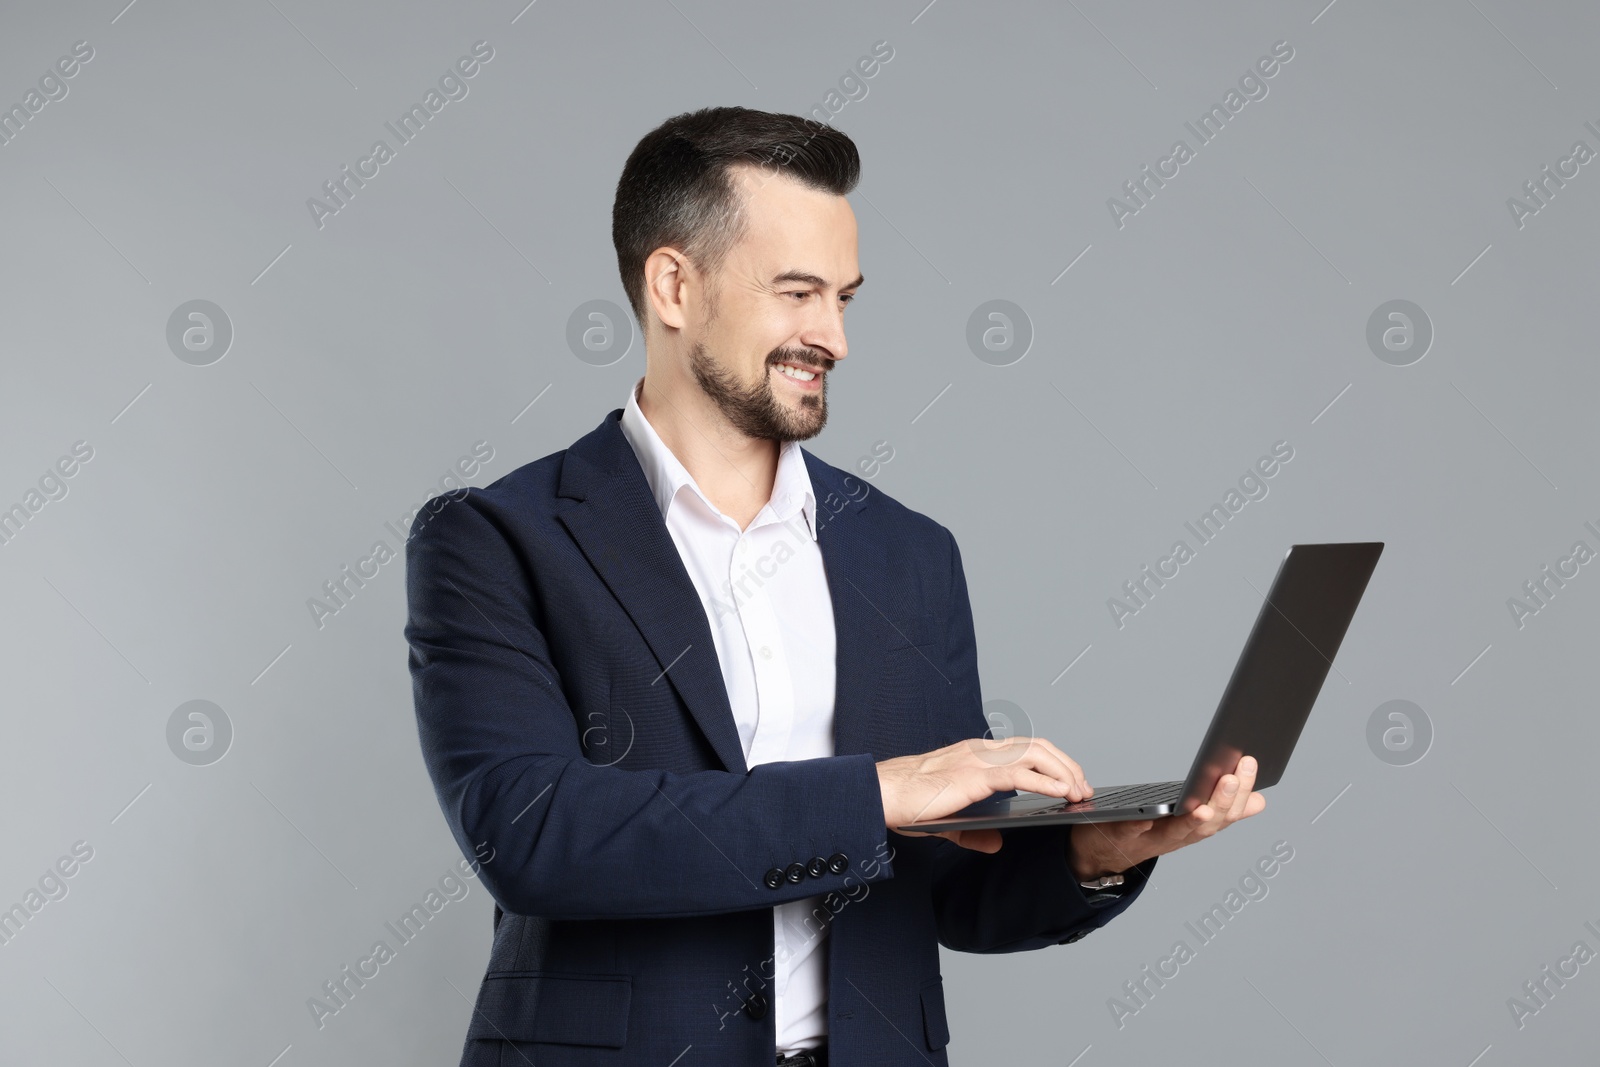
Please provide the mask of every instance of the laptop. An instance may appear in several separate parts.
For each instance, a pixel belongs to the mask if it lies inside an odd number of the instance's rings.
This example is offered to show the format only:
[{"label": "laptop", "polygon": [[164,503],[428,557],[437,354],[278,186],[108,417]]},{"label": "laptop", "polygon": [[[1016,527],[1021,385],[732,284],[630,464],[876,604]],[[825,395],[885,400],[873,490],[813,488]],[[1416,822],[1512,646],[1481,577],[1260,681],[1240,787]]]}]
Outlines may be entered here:
[{"label": "laptop", "polygon": [[1279,782],[1384,547],[1382,542],[1295,544],[1285,554],[1186,779],[1097,789],[1092,797],[1078,802],[1032,793],[997,794],[945,817],[914,822],[896,829],[921,832],[1146,819],[1191,811],[1208,802],[1220,777],[1233,771],[1241,755],[1252,755],[1259,763],[1255,791]]}]

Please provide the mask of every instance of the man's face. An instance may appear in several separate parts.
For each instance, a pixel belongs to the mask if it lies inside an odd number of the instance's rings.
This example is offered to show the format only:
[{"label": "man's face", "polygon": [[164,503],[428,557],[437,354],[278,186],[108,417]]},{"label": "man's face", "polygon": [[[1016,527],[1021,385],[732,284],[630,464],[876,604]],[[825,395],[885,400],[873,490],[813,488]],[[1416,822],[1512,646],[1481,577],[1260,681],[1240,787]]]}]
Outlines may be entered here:
[{"label": "man's face", "polygon": [[[735,170],[735,182],[746,198],[746,235],[730,252],[713,284],[716,308],[691,344],[690,361],[697,382],[735,428],[751,438],[781,441],[810,439],[822,430],[827,420],[826,387],[833,366],[847,354],[843,322],[843,310],[862,281],[857,260],[857,229],[854,215],[846,198],[815,190],[767,169],[744,167]],[[784,364],[815,376],[810,381],[798,380],[778,368]]]}]

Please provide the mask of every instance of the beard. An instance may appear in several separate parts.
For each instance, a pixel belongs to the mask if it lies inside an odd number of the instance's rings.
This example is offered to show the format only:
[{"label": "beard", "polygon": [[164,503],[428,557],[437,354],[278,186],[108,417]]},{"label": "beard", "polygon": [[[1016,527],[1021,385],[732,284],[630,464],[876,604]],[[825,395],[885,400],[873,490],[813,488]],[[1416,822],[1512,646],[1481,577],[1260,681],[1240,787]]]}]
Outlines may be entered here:
[{"label": "beard", "polygon": [[[698,384],[732,426],[750,438],[781,442],[810,440],[824,428],[827,418],[826,393],[829,361],[818,357],[808,350],[780,348],[769,354],[760,380],[751,388],[745,388],[730,371],[718,364],[707,352],[703,343],[695,342],[690,353],[690,366]],[[800,395],[798,409],[790,407],[777,397],[771,385],[775,364],[789,362],[809,369],[822,377],[822,387],[817,393]]]}]

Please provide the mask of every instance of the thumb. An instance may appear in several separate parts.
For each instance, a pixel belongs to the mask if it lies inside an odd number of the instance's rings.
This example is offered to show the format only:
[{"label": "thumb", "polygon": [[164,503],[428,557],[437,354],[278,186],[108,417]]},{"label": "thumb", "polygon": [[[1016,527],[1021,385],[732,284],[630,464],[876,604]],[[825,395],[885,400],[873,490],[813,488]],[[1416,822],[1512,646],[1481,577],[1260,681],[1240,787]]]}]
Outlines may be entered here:
[{"label": "thumb", "polygon": [[998,852],[1003,844],[1003,837],[998,829],[980,829],[978,830],[958,830],[941,832],[937,836],[945,837],[961,847],[990,854]]}]

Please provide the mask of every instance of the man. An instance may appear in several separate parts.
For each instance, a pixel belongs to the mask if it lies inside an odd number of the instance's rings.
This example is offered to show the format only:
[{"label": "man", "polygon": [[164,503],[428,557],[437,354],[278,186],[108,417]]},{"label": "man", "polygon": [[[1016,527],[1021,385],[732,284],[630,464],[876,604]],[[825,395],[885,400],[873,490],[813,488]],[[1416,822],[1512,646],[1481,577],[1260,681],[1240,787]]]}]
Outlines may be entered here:
[{"label": "man", "polygon": [[[407,548],[410,660],[423,753],[451,830],[465,853],[493,855],[480,874],[496,901],[493,953],[469,1023],[463,1067],[516,1064],[944,1064],[949,1039],[937,948],[1005,953],[1076,941],[1126,909],[1162,855],[1263,809],[1248,756],[1195,812],[1154,821],[909,836],[890,829],[1017,789],[1080,800],[1092,792],[1078,763],[1041,737],[986,742],[972,616],[959,549],[948,530],[801,449],[827,422],[827,383],[847,353],[844,310],[861,286],[855,219],[846,198],[860,175],[856,147],[843,133],[797,117],[722,107],[676,116],[643,138],[627,160],[616,193],[612,228],[624,287],[645,338],[647,366],[624,405],[578,442],[420,515]],[[1084,886],[1121,873],[1120,889]]]}]

